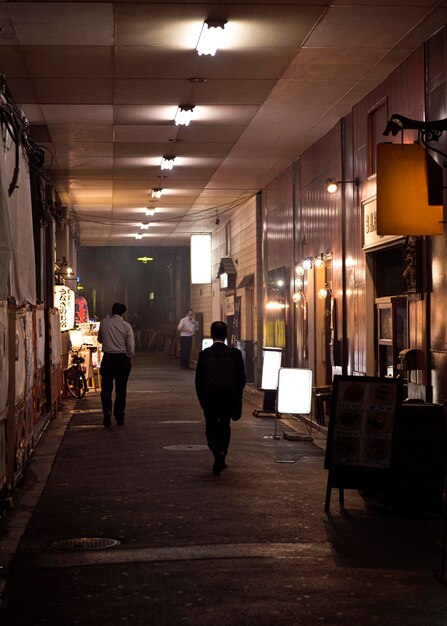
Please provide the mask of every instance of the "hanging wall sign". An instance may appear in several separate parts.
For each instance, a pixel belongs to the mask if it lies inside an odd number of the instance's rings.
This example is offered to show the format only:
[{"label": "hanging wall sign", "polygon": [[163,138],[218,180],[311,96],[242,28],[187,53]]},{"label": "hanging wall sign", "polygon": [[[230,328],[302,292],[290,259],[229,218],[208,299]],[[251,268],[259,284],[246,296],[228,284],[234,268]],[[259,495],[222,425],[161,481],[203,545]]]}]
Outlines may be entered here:
[{"label": "hanging wall sign", "polygon": [[377,148],[377,235],[443,235],[443,208],[442,204],[443,174],[442,169],[420,144],[406,144],[378,143]]},{"label": "hanging wall sign", "polygon": [[60,321],[60,331],[66,331],[71,329],[74,327],[75,315],[75,293],[70,289],[64,285],[55,285],[54,290],[54,304],[55,308],[59,309]]}]

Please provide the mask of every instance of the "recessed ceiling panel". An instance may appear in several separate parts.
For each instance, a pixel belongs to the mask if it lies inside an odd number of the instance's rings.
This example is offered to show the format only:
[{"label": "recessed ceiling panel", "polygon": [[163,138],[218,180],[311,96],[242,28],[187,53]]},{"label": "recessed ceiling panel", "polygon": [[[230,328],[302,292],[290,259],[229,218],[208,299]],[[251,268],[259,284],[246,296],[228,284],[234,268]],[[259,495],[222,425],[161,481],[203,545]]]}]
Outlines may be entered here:
[{"label": "recessed ceiling panel", "polygon": [[7,2],[17,36],[22,45],[90,45],[97,46],[114,45],[114,6],[112,2],[101,3],[97,2]]},{"label": "recessed ceiling panel", "polygon": [[26,63],[32,76],[48,79],[87,78],[113,78],[113,46],[84,46],[78,45],[74,46],[64,45],[59,46],[41,45],[39,46],[26,46],[22,48]]}]

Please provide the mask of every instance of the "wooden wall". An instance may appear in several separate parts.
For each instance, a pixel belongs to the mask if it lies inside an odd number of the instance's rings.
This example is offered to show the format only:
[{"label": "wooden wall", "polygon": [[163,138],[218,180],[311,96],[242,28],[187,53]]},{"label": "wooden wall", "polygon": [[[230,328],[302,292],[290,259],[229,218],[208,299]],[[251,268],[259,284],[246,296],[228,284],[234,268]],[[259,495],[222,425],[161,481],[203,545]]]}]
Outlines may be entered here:
[{"label": "wooden wall", "polygon": [[[427,95],[427,118],[434,119],[446,118],[446,33],[444,28],[424,47],[418,49],[381,84],[358,103],[351,112],[320,140],[303,153],[297,161],[263,191],[264,285],[269,271],[282,266],[288,271],[287,308],[285,313],[286,361],[289,366],[312,366],[312,347],[307,355],[300,340],[302,307],[291,300],[294,289],[294,266],[304,258],[324,253],[332,255],[333,293],[336,303],[337,337],[342,340],[344,373],[374,374],[374,277],[371,273],[370,253],[363,250],[362,203],[376,197],[376,176],[370,158],[371,143],[368,136],[370,114],[383,103],[386,120],[395,112],[414,119],[424,119]],[[423,367],[413,373],[414,395],[431,400],[430,382],[433,382],[434,400],[447,402],[447,375],[447,348],[445,310],[447,303],[446,239],[442,236],[423,239],[421,247],[424,276],[422,297],[409,300],[410,346],[421,350],[424,355]],[[328,177],[349,181],[359,178],[359,187],[348,181],[334,196],[325,191],[325,181]],[[309,344],[312,345],[312,318],[315,314],[311,296],[308,303]],[[406,131],[402,139],[406,144],[418,139],[414,131]],[[402,142],[401,134],[395,137],[383,137],[383,141]],[[310,281],[305,278],[305,288],[309,296]],[[376,132],[376,141],[382,140],[379,128]],[[427,94],[424,87],[426,75],[428,80]],[[433,381],[429,381],[433,364]],[[447,138],[443,147],[447,152]]]}]

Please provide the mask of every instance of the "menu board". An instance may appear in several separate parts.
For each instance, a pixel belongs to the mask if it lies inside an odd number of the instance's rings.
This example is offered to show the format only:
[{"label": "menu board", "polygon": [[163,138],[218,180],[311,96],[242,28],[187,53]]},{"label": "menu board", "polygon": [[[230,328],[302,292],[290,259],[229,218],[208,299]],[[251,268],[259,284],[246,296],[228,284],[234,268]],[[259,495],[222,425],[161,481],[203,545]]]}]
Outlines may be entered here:
[{"label": "menu board", "polygon": [[396,410],[401,398],[401,383],[400,379],[348,376],[336,376],[334,380],[334,401],[330,424],[326,457],[326,467],[337,466],[389,469],[391,464],[392,442]]}]

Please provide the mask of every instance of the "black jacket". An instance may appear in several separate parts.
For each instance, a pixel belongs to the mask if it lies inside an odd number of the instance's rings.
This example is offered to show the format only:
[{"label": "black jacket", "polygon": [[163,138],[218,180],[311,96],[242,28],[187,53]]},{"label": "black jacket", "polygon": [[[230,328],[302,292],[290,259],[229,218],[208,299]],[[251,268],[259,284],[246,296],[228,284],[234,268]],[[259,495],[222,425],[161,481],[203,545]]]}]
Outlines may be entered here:
[{"label": "black jacket", "polygon": [[[246,383],[246,379],[244,365],[241,351],[236,348],[230,347],[221,342],[214,342],[212,346],[201,351],[199,355],[196,370],[195,381],[196,393],[202,408],[206,408],[215,403],[228,400],[230,403],[239,407],[241,403],[243,391]],[[209,393],[206,387],[204,372],[205,372],[207,359],[216,357],[225,354],[229,354],[234,360],[235,372],[233,387],[230,392],[225,393],[225,397],[218,397]]]}]

